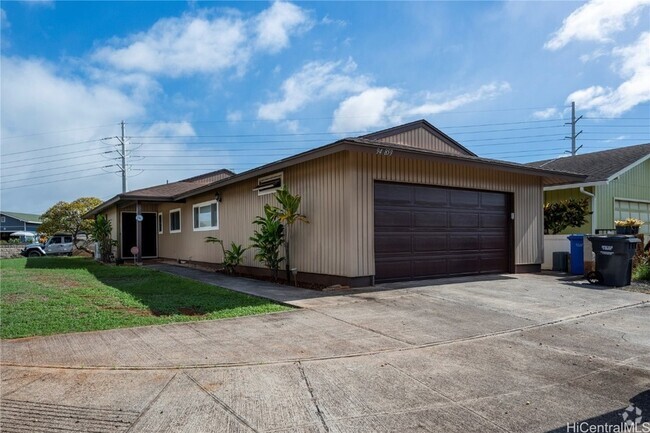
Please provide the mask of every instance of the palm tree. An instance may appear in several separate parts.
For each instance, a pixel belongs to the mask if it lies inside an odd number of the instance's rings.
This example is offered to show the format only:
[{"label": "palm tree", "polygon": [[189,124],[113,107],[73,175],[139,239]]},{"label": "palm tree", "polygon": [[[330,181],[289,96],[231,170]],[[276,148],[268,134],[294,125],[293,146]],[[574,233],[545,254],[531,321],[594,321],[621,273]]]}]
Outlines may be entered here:
[{"label": "palm tree", "polygon": [[286,227],[285,236],[285,251],[286,261],[285,261],[287,281],[290,283],[291,277],[290,250],[290,229],[293,224],[298,221],[302,222],[309,223],[308,218],[303,214],[299,213],[299,209],[301,201],[301,195],[292,195],[285,186],[275,192],[275,196],[281,207],[279,208],[275,208],[277,217]]}]

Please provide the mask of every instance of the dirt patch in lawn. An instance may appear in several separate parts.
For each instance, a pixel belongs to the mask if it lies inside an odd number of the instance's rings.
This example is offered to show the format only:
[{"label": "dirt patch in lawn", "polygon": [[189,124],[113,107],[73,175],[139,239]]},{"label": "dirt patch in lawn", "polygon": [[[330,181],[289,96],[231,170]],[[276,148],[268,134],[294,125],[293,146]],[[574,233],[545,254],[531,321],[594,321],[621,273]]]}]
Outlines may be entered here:
[{"label": "dirt patch in lawn", "polygon": [[45,302],[49,300],[48,296],[41,295],[37,295],[22,293],[12,293],[8,294],[3,294],[2,299],[3,303],[10,304],[18,304],[23,302],[32,301]]},{"label": "dirt patch in lawn", "polygon": [[27,281],[43,286],[55,286],[58,288],[76,288],[83,287],[83,284],[76,281],[70,279],[70,277],[53,275],[49,274],[50,275],[31,275],[27,277]]},{"label": "dirt patch in lawn", "polygon": [[138,316],[147,317],[152,317],[157,316],[155,313],[149,310],[135,307],[121,306],[110,306],[106,307],[101,307],[102,310],[121,312]]},{"label": "dirt patch in lawn", "polygon": [[155,316],[170,316],[178,314],[188,316],[204,316],[207,314],[202,308],[198,307],[179,307],[174,311],[166,311],[152,310],[152,314]]}]

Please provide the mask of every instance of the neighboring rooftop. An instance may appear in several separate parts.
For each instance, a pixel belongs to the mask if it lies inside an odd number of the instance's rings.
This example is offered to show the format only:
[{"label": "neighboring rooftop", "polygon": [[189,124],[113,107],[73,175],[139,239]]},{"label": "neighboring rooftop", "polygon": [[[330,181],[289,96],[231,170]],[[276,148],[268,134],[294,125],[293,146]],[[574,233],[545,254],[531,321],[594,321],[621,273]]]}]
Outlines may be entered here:
[{"label": "neighboring rooftop", "polygon": [[0,214],[25,222],[32,223],[42,223],[40,215],[34,214],[14,212],[4,211],[0,211]]},{"label": "neighboring rooftop", "polygon": [[650,158],[650,143],[637,145],[608,150],[546,160],[531,162],[525,165],[533,167],[552,170],[571,172],[586,175],[585,183],[608,181],[615,175],[633,165]]}]

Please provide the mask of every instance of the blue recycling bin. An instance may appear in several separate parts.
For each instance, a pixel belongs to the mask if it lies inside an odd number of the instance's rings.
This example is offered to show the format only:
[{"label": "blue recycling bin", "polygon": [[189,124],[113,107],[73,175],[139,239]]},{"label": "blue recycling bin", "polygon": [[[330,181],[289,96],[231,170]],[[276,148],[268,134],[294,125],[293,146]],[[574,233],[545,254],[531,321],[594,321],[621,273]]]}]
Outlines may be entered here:
[{"label": "blue recycling bin", "polygon": [[568,236],[570,243],[570,273],[576,275],[584,275],[584,235],[580,234],[576,234]]}]

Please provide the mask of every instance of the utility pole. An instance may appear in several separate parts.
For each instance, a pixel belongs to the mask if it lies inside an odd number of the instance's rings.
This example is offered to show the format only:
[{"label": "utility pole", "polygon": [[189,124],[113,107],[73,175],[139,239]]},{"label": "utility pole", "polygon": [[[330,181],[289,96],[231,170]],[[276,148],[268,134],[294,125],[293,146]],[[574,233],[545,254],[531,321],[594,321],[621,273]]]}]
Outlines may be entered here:
[{"label": "utility pole", "polygon": [[583,117],[582,115],[577,118],[576,117],[575,107],[575,103],[576,102],[572,101],[571,106],[572,111],[572,115],[571,122],[564,123],[567,125],[571,124],[571,136],[566,138],[570,138],[572,141],[571,156],[575,156],[577,152],[582,146],[576,148],[576,138],[584,131],[580,130],[577,134],[576,131],[576,125],[579,120]]},{"label": "utility pole", "polygon": [[119,167],[122,175],[122,193],[127,193],[127,174],[126,155],[125,123],[123,120],[121,123],[121,137],[117,137],[120,142],[121,146],[121,151],[118,151],[121,157],[121,166]]}]

